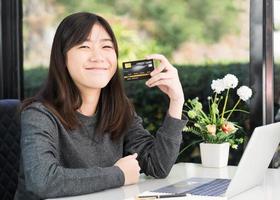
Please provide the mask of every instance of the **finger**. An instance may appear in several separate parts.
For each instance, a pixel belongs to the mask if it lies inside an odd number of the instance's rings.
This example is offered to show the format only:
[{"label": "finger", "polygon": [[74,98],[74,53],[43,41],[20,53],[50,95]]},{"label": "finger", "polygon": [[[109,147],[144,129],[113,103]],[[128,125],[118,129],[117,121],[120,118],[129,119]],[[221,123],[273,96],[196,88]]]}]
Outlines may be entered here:
[{"label": "finger", "polygon": [[139,154],[136,153],[132,154],[126,157],[129,157],[131,159],[136,159],[138,155]]},{"label": "finger", "polygon": [[155,82],[154,83],[149,85],[149,87],[162,86],[160,85],[169,86],[170,84],[170,80],[173,80],[171,79],[162,79],[160,80],[159,80]]},{"label": "finger", "polygon": [[129,155],[122,158],[123,159],[133,159],[137,158],[138,154],[136,153]]},{"label": "finger", "polygon": [[138,173],[140,173],[141,169],[139,165],[138,164],[138,169],[137,167]]},{"label": "finger", "polygon": [[162,64],[158,65],[160,66],[155,67],[155,68],[150,74],[151,76],[155,76],[155,75],[160,73],[165,70],[166,66]]},{"label": "finger", "polygon": [[152,59],[159,60],[162,65],[164,65],[165,69],[168,70],[166,69],[171,69],[175,67],[173,66],[172,66],[166,57],[160,54],[152,54],[145,57],[148,59]]},{"label": "finger", "polygon": [[159,60],[159,61],[164,63],[165,62],[169,63],[168,62],[168,61],[165,56],[164,56],[160,54],[150,54],[152,55],[147,55],[146,58],[148,59],[152,59]]},{"label": "finger", "polygon": [[170,74],[166,73],[160,73],[156,75],[149,79],[146,83],[147,86],[150,86],[156,82],[160,80],[169,79],[171,78]]},{"label": "finger", "polygon": [[148,84],[148,86],[160,80],[171,79],[173,78],[172,74],[168,73],[160,73],[156,75],[149,79],[146,83],[147,86]]}]

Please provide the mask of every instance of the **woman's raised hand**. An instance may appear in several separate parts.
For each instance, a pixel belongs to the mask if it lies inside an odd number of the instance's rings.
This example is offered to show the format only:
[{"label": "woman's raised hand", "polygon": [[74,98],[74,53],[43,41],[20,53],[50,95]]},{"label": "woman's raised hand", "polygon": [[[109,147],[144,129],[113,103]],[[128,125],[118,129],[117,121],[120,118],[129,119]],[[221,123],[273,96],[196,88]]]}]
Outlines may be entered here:
[{"label": "woman's raised hand", "polygon": [[170,63],[163,55],[157,54],[153,54],[146,57],[148,59],[153,59],[158,60],[160,61],[160,65],[154,69],[151,73],[151,78],[145,83],[149,87],[153,87],[158,86],[161,91],[168,95],[169,99],[170,99],[169,114],[174,117],[177,118],[181,118],[182,109],[184,102],[184,95],[181,83],[179,77],[177,69],[173,66]]}]

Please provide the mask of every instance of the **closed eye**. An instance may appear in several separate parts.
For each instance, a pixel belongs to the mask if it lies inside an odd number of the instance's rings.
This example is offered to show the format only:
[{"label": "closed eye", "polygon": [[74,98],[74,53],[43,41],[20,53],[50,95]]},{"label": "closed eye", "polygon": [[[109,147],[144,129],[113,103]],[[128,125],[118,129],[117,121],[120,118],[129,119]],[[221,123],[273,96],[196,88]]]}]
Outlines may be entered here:
[{"label": "closed eye", "polygon": [[107,46],[103,46],[103,48],[114,48],[112,46],[106,45]]},{"label": "closed eye", "polygon": [[83,45],[78,48],[91,48],[89,46]]}]

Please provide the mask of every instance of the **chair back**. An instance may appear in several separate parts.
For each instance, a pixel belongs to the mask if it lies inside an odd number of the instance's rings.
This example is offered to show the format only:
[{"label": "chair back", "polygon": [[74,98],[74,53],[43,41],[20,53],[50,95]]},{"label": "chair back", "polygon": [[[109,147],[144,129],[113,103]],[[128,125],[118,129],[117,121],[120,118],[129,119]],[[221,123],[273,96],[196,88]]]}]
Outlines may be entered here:
[{"label": "chair back", "polygon": [[19,168],[20,154],[20,121],[19,114],[18,110],[20,105],[20,100],[14,99],[4,99],[0,101],[0,200],[9,200],[14,198],[14,195],[17,188]]}]

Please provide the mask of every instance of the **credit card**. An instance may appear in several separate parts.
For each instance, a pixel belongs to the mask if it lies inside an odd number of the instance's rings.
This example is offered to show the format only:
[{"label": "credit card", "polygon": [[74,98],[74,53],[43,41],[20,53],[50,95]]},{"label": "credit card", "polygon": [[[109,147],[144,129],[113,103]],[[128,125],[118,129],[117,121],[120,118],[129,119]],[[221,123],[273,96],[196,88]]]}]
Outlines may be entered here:
[{"label": "credit card", "polygon": [[150,74],[154,69],[154,64],[153,59],[148,59],[146,60],[139,60],[133,61],[123,62],[123,70],[124,80],[130,81],[132,80],[136,80],[147,79],[151,77]]}]

